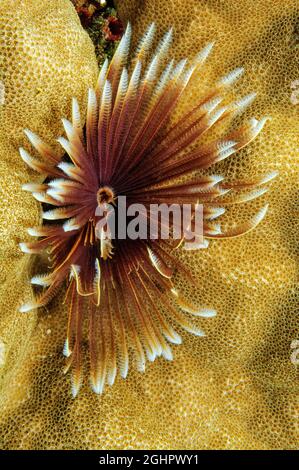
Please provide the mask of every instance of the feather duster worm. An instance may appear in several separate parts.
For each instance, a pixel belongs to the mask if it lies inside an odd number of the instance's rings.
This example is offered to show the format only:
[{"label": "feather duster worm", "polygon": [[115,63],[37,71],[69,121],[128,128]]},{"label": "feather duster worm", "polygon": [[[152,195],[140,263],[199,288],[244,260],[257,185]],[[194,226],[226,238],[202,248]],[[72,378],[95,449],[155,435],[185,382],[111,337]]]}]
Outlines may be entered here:
[{"label": "feather duster worm", "polygon": [[[63,119],[66,136],[58,139],[67,157],[61,160],[57,154],[33,132],[25,130],[27,137],[42,159],[34,159],[21,147],[20,152],[22,158],[30,167],[46,177],[43,184],[26,184],[25,188],[39,201],[52,207],[43,213],[43,220],[57,221],[29,229],[29,234],[38,237],[37,241],[20,244],[24,253],[39,253],[46,249],[52,262],[52,272],[34,277],[31,283],[42,287],[42,293],[32,302],[24,304],[20,310],[24,312],[46,305],[66,281],[67,286],[66,297],[69,308],[67,332],[64,353],[67,358],[66,370],[71,370],[73,396],[77,395],[83,380],[83,343],[88,342],[91,387],[97,393],[102,393],[106,384],[112,385],[118,372],[123,379],[127,376],[130,362],[140,371],[144,371],[146,360],[152,361],[158,356],[172,360],[171,344],[181,344],[181,337],[175,326],[199,336],[204,334],[191,316],[211,317],[216,313],[212,310],[198,308],[186,301],[173,285],[173,274],[177,270],[184,274],[192,284],[197,284],[190,273],[176,258],[174,250],[180,246],[187,248],[184,233],[180,240],[168,239],[122,239],[96,236],[97,208],[117,203],[119,196],[126,195],[128,205],[138,202],[146,207],[153,203],[203,204],[203,233],[205,241],[242,235],[255,227],[264,217],[267,206],[246,223],[225,233],[212,221],[223,213],[226,204],[245,202],[263,194],[265,189],[257,189],[276,175],[270,174],[257,180],[225,184],[220,176],[194,176],[182,182],[180,178],[198,170],[204,170],[235,153],[256,137],[265,124],[265,119],[253,119],[237,130],[213,142],[190,147],[215,124],[238,113],[254,99],[252,94],[229,106],[220,107],[221,96],[243,74],[240,67],[223,78],[191,109],[172,125],[169,120],[192,76],[204,63],[212,48],[212,44],[208,44],[189,65],[187,60],[165,62],[171,42],[172,30],[168,31],[151,55],[156,26],[152,24],[143,36],[128,72],[127,66],[131,32],[129,24],[110,65],[105,61],[101,69],[95,90],[89,89],[86,125],[82,124],[77,100],[72,101],[72,122]],[[228,200],[225,194],[231,190],[234,196]],[[148,224],[152,215],[146,214]]]}]

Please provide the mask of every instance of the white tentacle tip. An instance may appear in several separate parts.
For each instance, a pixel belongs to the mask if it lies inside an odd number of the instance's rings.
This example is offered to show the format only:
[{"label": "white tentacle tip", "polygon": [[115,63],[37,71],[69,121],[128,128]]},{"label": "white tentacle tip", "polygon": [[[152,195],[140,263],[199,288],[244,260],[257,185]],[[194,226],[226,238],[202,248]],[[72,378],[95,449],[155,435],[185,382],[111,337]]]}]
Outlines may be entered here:
[{"label": "white tentacle tip", "polygon": [[65,130],[67,134],[71,134],[72,135],[74,131],[73,125],[72,124],[68,119],[64,118],[62,118],[62,122]]},{"label": "white tentacle tip", "polygon": [[33,134],[31,130],[27,128],[23,129],[24,134],[29,138],[28,136]]},{"label": "white tentacle tip", "polygon": [[76,225],[71,219],[70,221],[67,221],[64,225],[63,223],[63,228],[64,232],[68,232],[73,231],[80,229],[80,225]]},{"label": "white tentacle tip", "polygon": [[19,312],[24,313],[26,313],[36,308],[38,308],[38,304],[34,302],[29,302],[24,304],[19,308]]},{"label": "white tentacle tip", "polygon": [[70,357],[71,353],[72,353],[69,347],[69,343],[68,339],[66,339],[63,349],[63,355],[66,357]]},{"label": "white tentacle tip", "polygon": [[107,379],[107,383],[109,386],[113,386],[114,383],[116,378],[116,373],[117,373],[116,369],[114,370],[108,374]]},{"label": "white tentacle tip", "polygon": [[28,247],[26,243],[22,242],[23,243],[19,243],[19,247],[23,253],[27,254],[31,254],[31,250]]},{"label": "white tentacle tip", "polygon": [[167,349],[164,348],[162,352],[162,355],[166,360],[171,361],[173,360],[173,354],[171,348],[167,348]]},{"label": "white tentacle tip", "polygon": [[81,386],[81,384],[72,384],[72,390],[71,388],[72,393],[72,397],[75,398],[77,397]]},{"label": "white tentacle tip", "polygon": [[104,388],[104,383],[101,381],[96,381],[98,382],[91,381],[91,387],[95,394],[96,393],[98,395],[102,395]]},{"label": "white tentacle tip", "polygon": [[238,142],[233,140],[226,140],[228,141],[223,141],[219,142],[219,143],[217,147],[219,152],[225,151],[230,148],[236,146]]},{"label": "white tentacle tip", "polygon": [[216,316],[217,315],[217,311],[213,309],[203,308],[205,309],[201,309],[198,313],[198,316],[206,318],[212,318]]},{"label": "white tentacle tip", "polygon": [[225,107],[221,107],[211,116],[209,118],[207,122],[208,126],[210,127],[216,123],[227,110],[229,108]]},{"label": "white tentacle tip", "polygon": [[251,93],[245,96],[235,103],[234,106],[237,113],[240,112],[253,103],[257,95],[256,91]]},{"label": "white tentacle tip", "polygon": [[215,44],[215,41],[212,41],[210,42],[204,46],[204,47],[199,53],[196,58],[196,62],[197,62],[200,64],[204,62],[207,59],[211,52]]},{"label": "white tentacle tip", "polygon": [[267,121],[271,119],[268,115],[267,117],[263,117],[262,119],[258,120],[254,118],[252,118],[250,122],[252,127],[252,131],[253,137],[256,137],[261,131],[265,125]]},{"label": "white tentacle tip", "polygon": [[129,365],[127,364],[121,368],[120,371],[120,376],[124,379],[126,379],[128,375]]},{"label": "white tentacle tip", "polygon": [[33,132],[29,129],[25,128],[23,132],[34,147],[39,147],[39,146],[42,142],[39,136]]},{"label": "white tentacle tip", "polygon": [[227,158],[236,152],[236,149],[234,147],[230,147],[225,150],[220,151],[216,160],[218,162]]},{"label": "white tentacle tip", "polygon": [[220,207],[218,208],[214,208],[214,209],[211,216],[209,217],[211,221],[212,220],[215,219],[224,214],[225,212],[225,208]]},{"label": "white tentacle tip", "polygon": [[60,195],[58,191],[54,189],[48,189],[47,191],[47,195],[59,202],[64,202],[64,198]]},{"label": "white tentacle tip", "polygon": [[55,220],[55,217],[53,213],[53,210],[49,210],[49,211],[42,212],[41,215],[43,219],[48,220]]},{"label": "white tentacle tip", "polygon": [[268,173],[261,182],[261,184],[265,184],[268,183],[274,179],[279,175],[279,172],[277,171],[273,171],[269,173]]},{"label": "white tentacle tip", "polygon": [[39,275],[31,278],[31,284],[35,285],[39,285],[40,286],[45,287],[50,285],[50,282],[46,275]]},{"label": "white tentacle tip", "polygon": [[171,338],[168,339],[174,344],[182,344],[182,338],[177,332],[173,332]]},{"label": "white tentacle tip", "polygon": [[205,332],[202,330],[197,328],[195,329],[190,330],[190,333],[196,335],[194,336],[202,337],[206,336]]},{"label": "white tentacle tip", "polygon": [[46,202],[45,199],[45,195],[43,193],[33,192],[32,195],[34,198],[35,199],[39,202],[43,203]]},{"label": "white tentacle tip", "polygon": [[138,358],[136,364],[136,368],[140,373],[144,373],[146,369],[146,363],[144,358]]},{"label": "white tentacle tip", "polygon": [[23,184],[21,187],[21,188],[23,191],[34,192],[35,190],[36,185],[35,184],[27,183],[28,184]]},{"label": "white tentacle tip", "polygon": [[233,84],[244,72],[244,68],[243,67],[239,67],[230,72],[219,81],[219,85],[225,86],[229,86]]},{"label": "white tentacle tip", "polygon": [[254,218],[254,222],[256,225],[260,223],[264,218],[268,210],[269,206],[269,204],[267,204],[256,214]]},{"label": "white tentacle tip", "polygon": [[27,233],[31,236],[39,237],[40,235],[39,231],[37,231],[39,230],[33,227],[31,227],[27,229]]},{"label": "white tentacle tip", "polygon": [[30,163],[32,159],[28,152],[22,147],[19,148],[19,153],[23,161],[27,164],[29,164]]}]

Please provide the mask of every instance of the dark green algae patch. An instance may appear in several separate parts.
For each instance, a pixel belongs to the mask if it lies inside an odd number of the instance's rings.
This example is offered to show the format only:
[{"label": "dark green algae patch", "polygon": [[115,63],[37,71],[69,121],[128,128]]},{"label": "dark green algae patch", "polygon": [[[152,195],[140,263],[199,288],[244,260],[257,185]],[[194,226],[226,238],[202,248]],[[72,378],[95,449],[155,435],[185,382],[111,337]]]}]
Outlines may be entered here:
[{"label": "dark green algae patch", "polygon": [[99,66],[103,63],[106,58],[111,59],[114,53],[124,31],[124,27],[118,16],[112,0],[72,0],[79,17],[82,25],[89,35],[95,47],[95,51]]}]

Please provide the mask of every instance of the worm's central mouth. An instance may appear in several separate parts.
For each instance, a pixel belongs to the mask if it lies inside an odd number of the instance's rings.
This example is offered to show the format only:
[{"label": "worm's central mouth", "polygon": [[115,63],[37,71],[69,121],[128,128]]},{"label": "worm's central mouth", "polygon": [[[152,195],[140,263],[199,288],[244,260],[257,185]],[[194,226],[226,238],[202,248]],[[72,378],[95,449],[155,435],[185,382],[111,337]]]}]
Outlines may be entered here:
[{"label": "worm's central mouth", "polygon": [[103,186],[102,188],[101,186],[97,192],[97,201],[99,206],[105,204],[114,204],[115,202],[115,195],[113,191],[110,187],[106,186]]}]

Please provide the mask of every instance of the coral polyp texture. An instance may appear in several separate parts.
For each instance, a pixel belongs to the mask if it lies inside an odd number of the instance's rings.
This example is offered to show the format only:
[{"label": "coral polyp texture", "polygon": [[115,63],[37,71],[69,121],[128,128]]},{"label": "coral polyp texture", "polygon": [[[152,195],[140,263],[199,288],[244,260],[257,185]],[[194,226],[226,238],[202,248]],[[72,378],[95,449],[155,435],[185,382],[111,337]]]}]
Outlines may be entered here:
[{"label": "coral polyp texture", "polygon": [[[50,206],[43,214],[44,225],[29,229],[29,234],[40,238],[37,242],[21,243],[22,252],[34,254],[47,249],[53,269],[50,273],[33,276],[31,283],[45,288],[35,301],[24,304],[20,310],[24,312],[47,305],[67,279],[66,301],[69,305],[67,336],[64,349],[67,360],[66,370],[72,369],[72,393],[77,395],[83,381],[84,343],[88,342],[91,386],[96,393],[103,393],[105,383],[113,385],[118,371],[123,378],[127,376],[131,354],[137,370],[144,371],[146,357],[150,362],[160,355],[171,361],[172,353],[169,343],[179,344],[182,340],[177,327],[201,337],[204,333],[198,324],[188,317],[210,317],[215,315],[214,310],[196,307],[175,288],[175,275],[185,275],[193,289],[199,283],[173,253],[181,245],[188,250],[207,246],[207,240],[239,236],[253,229],[263,218],[267,209],[266,205],[248,221],[225,231],[213,221],[230,205],[250,201],[264,194],[265,188],[258,188],[276,176],[271,173],[255,179],[226,183],[223,176],[201,173],[218,162],[236,153],[258,135],[267,119],[251,119],[238,129],[223,136],[201,143],[203,136],[225,119],[230,119],[240,113],[255,98],[252,93],[231,104],[220,106],[225,93],[244,72],[239,67],[219,80],[179,119],[169,126],[169,120],[193,75],[200,72],[212,48],[211,42],[189,63],[187,59],[166,61],[172,40],[172,30],[167,31],[152,54],[156,26],[151,23],[140,42],[131,62],[127,67],[131,33],[129,25],[109,66],[107,59],[101,69],[95,90],[89,89],[86,124],[84,128],[77,100],[73,98],[72,121],[63,119],[66,136],[58,139],[70,161],[61,161],[59,155],[30,130],[24,131],[42,160],[34,159],[24,148],[20,149],[21,158],[33,169],[45,176],[47,182],[23,186],[39,201]],[[188,230],[182,231],[180,239],[162,237],[163,219],[159,223],[158,236],[154,240],[149,229],[145,237],[131,240],[126,233],[124,239],[103,231],[112,214],[108,203],[117,205],[121,196],[125,196],[126,210],[135,203],[146,208],[144,215],[146,227],[150,227],[153,217],[152,205],[193,204],[190,224],[194,225],[196,207],[203,205],[203,244],[199,243],[197,232],[192,243],[186,239]],[[179,223],[174,216],[169,223],[172,235]],[[47,220],[56,221],[55,225],[47,225]]]}]

